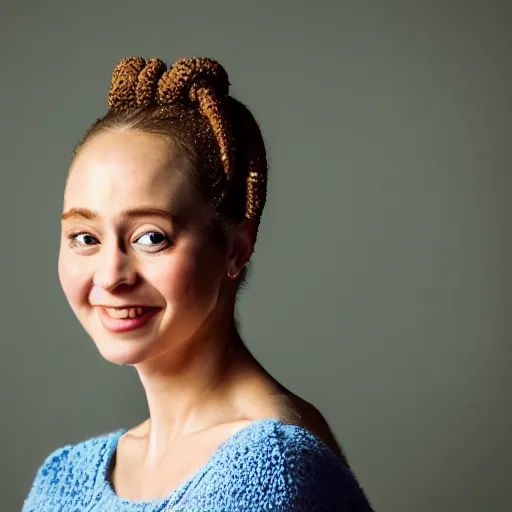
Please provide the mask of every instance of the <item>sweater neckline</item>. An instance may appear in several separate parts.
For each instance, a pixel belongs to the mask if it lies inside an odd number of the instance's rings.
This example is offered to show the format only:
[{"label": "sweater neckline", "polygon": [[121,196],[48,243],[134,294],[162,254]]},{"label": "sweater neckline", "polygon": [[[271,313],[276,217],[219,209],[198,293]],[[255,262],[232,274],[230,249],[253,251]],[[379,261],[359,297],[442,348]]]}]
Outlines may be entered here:
[{"label": "sweater neckline", "polygon": [[227,438],[211,455],[207,461],[189,478],[180,484],[168,495],[164,497],[151,500],[132,500],[123,498],[118,495],[113,487],[109,474],[109,470],[116,451],[119,439],[128,430],[124,428],[120,428],[112,433],[108,443],[100,465],[98,479],[100,483],[98,490],[101,495],[101,499],[106,499],[108,503],[114,503],[122,507],[122,511],[133,512],[146,509],[144,508],[150,506],[158,509],[163,506],[171,506],[179,502],[191,484],[196,480],[200,480],[203,476],[211,467],[219,455],[229,446],[254,429],[270,424],[294,426],[285,423],[276,418],[264,418],[253,421]]}]

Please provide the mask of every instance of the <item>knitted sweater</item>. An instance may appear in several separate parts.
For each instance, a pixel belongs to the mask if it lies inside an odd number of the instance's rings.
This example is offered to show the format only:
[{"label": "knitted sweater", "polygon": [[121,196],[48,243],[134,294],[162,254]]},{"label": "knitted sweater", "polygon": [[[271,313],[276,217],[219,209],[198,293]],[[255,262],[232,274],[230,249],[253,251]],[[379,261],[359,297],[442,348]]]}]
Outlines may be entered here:
[{"label": "knitted sweater", "polygon": [[50,453],[38,470],[21,512],[83,512],[87,511],[110,512],[214,512],[249,511],[312,512],[329,511],[371,512],[371,508],[355,477],[331,450],[318,438],[305,428],[284,423],[276,419],[262,419],[251,423],[227,439],[192,477],[180,485],[167,497],[151,500],[126,500],[117,495],[109,479],[109,469],[119,438],[126,430],[122,429],[72,445],[66,445]]}]

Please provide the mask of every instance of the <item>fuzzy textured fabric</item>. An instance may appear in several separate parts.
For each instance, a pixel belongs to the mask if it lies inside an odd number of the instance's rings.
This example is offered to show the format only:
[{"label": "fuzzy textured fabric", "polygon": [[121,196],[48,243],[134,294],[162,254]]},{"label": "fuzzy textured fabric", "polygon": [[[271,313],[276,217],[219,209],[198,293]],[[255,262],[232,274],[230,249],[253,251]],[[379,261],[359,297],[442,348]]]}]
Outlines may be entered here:
[{"label": "fuzzy textured fabric", "polygon": [[262,419],[251,423],[227,439],[193,477],[181,484],[168,497],[151,500],[137,501],[123,499],[116,494],[109,480],[109,469],[119,438],[126,430],[122,429],[72,445],[63,446],[50,454],[38,470],[21,512],[83,512],[87,511],[116,512],[219,512],[246,511],[317,512],[323,511],[356,512],[372,512],[371,507],[354,476],[331,450],[318,438],[304,428],[284,423],[276,419]]}]

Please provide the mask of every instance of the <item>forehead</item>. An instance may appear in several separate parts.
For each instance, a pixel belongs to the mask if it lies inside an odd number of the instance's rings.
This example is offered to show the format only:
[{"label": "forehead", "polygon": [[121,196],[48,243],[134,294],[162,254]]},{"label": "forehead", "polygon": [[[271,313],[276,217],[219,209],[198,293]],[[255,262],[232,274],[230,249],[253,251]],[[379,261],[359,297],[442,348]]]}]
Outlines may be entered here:
[{"label": "forehead", "polygon": [[167,210],[172,213],[186,209],[193,205],[197,207],[198,198],[190,176],[190,165],[184,155],[172,150],[168,141],[162,137],[133,131],[107,132],[95,137],[81,148],[74,160],[71,167],[64,196],[64,209],[75,208],[86,208],[98,211],[103,215],[113,215],[122,210],[143,206],[150,206]]}]

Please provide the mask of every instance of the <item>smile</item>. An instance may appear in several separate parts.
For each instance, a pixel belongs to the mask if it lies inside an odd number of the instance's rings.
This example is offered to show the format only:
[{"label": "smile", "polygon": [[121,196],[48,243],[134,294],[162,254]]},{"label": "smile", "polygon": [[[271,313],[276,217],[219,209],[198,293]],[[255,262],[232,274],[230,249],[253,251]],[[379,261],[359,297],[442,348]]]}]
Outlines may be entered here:
[{"label": "smile", "polygon": [[145,307],[131,307],[129,308],[105,308],[107,315],[113,318],[123,319],[130,318],[132,319],[142,315],[147,312],[149,308]]},{"label": "smile", "polygon": [[96,307],[98,315],[103,326],[108,330],[116,333],[136,330],[149,325],[150,322],[161,309],[156,307],[140,307],[118,308],[114,308]]}]

